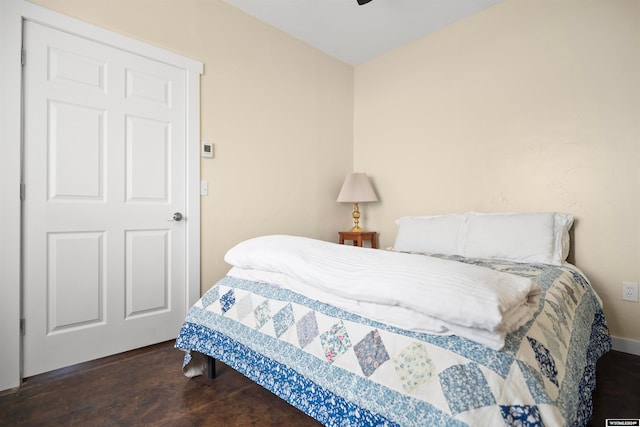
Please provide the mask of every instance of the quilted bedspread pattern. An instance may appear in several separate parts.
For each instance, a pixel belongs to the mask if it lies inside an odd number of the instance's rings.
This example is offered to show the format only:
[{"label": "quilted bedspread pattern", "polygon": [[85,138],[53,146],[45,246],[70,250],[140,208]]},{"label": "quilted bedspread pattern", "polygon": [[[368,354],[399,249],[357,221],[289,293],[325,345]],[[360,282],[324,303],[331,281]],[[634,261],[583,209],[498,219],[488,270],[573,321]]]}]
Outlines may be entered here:
[{"label": "quilted bedspread pattern", "polygon": [[595,385],[595,363],[600,356],[610,349],[610,339],[599,301],[584,277],[575,268],[456,258],[459,262],[468,262],[533,279],[543,291],[538,310],[530,322],[507,336],[505,347],[498,352],[470,340],[455,336],[440,336],[404,330],[359,316],[274,285],[226,277],[213,286],[191,309],[175,345],[186,351],[185,366],[189,363],[194,352],[210,355],[226,363],[326,425],[396,425],[409,426],[442,425],[522,425],[526,426],[585,425],[591,414],[591,392]]}]

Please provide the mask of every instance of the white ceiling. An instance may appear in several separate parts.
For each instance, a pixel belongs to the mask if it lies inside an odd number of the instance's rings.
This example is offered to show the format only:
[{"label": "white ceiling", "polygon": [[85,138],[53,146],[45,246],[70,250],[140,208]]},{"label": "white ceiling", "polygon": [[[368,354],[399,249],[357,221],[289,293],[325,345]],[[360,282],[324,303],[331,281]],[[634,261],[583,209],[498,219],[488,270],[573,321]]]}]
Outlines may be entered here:
[{"label": "white ceiling", "polygon": [[373,0],[369,3],[361,6],[354,0],[225,0],[226,2],[263,21],[351,65],[357,65],[385,52],[422,37],[445,26],[498,3],[503,0]]}]

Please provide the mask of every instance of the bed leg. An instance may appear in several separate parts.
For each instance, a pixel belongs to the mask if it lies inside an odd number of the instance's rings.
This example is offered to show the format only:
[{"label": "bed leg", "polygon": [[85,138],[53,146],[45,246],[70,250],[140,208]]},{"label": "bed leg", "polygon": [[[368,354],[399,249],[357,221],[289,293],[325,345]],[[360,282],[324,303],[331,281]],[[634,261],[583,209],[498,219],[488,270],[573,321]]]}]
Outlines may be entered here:
[{"label": "bed leg", "polygon": [[212,356],[207,356],[208,375],[208,379],[215,379],[216,377],[215,364],[215,360]]}]

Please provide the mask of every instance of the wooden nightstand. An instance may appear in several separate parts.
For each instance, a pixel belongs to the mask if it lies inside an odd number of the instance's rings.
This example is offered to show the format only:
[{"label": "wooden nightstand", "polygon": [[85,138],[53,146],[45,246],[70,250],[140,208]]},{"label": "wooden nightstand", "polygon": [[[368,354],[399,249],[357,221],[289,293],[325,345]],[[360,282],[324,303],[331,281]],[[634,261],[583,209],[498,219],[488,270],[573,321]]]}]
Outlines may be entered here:
[{"label": "wooden nightstand", "polygon": [[339,232],[339,243],[343,245],[345,240],[350,240],[353,242],[353,246],[358,246],[362,247],[364,241],[370,241],[371,247],[373,248],[377,248],[377,232],[368,232],[364,231],[360,232],[348,231]]}]

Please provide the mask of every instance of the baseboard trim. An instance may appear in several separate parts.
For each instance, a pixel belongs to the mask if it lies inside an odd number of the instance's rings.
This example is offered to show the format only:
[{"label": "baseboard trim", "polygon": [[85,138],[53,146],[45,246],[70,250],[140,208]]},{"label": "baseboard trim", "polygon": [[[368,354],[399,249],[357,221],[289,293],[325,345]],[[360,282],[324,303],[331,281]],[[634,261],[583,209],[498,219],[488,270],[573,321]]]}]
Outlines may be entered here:
[{"label": "baseboard trim", "polygon": [[615,337],[612,337],[612,349],[618,351],[640,356],[640,342],[632,340]]}]

